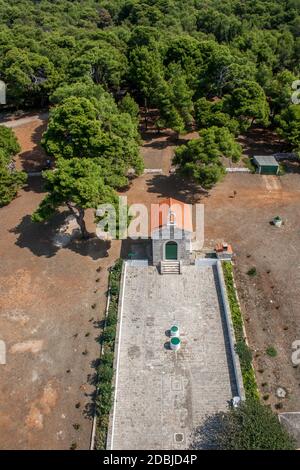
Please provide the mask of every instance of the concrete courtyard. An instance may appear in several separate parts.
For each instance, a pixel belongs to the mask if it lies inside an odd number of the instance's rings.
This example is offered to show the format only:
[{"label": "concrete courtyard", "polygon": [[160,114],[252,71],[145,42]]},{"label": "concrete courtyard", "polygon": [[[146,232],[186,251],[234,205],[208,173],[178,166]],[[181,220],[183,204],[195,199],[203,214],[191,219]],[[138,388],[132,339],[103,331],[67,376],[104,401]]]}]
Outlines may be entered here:
[{"label": "concrete courtyard", "polygon": [[[108,449],[169,449],[188,449],[192,442],[192,435],[195,428],[201,424],[206,417],[218,411],[226,410],[228,403],[236,393],[236,386],[226,327],[219,296],[214,267],[203,266],[199,267],[193,266],[183,267],[183,275],[170,275],[160,276],[155,267],[134,267],[127,263],[120,316],[118,347],[116,354],[116,375],[114,413],[111,420],[108,444]],[[179,325],[182,342],[181,348],[178,352],[170,351],[168,331],[174,321]]]}]

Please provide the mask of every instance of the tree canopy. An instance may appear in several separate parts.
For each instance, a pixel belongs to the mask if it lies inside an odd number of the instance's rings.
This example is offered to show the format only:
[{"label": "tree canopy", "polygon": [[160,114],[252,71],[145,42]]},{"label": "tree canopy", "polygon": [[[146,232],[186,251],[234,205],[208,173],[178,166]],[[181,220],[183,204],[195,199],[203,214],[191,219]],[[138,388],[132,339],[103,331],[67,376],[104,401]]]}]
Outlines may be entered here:
[{"label": "tree canopy", "polygon": [[16,171],[14,167],[14,163],[12,157],[20,151],[20,146],[12,130],[4,126],[0,126],[0,207],[4,206],[10,203],[12,199],[16,196],[19,189],[23,186],[26,181],[27,177],[25,173]]},{"label": "tree canopy", "polygon": [[119,90],[129,90],[133,98],[141,105],[146,98],[148,106],[157,107],[161,114],[161,123],[182,132],[189,127],[196,101],[200,98],[226,97],[230,106],[232,116],[268,125],[270,104],[272,114],[277,114],[285,106],[294,77],[299,77],[300,26],[300,6],[298,0],[255,0],[241,3],[236,0],[150,0],[73,0],[56,0],[54,4],[49,0],[0,0],[0,76],[7,84],[9,103],[17,107],[47,105],[51,97],[57,100],[56,89],[79,82],[85,85],[96,85],[118,97]]},{"label": "tree canopy", "polygon": [[45,188],[48,193],[32,217],[33,221],[38,222],[44,221],[54,214],[57,209],[66,205],[75,217],[80,227],[83,238],[88,237],[84,219],[85,209],[90,208],[96,209],[99,204],[106,203],[116,204],[117,198],[116,194],[110,186],[106,185],[103,178],[101,169],[94,160],[86,158],[74,158],[67,160],[62,158],[58,160],[57,165],[54,171],[49,170],[44,172],[44,177],[46,181],[46,186]]},{"label": "tree canopy", "polygon": [[294,105],[290,105],[287,109],[283,110],[277,120],[278,126],[279,126],[278,131],[280,135],[288,141],[292,148],[292,150],[296,151],[300,156],[300,106],[295,104]]},{"label": "tree canopy", "polygon": [[239,144],[235,142],[234,137],[226,127],[220,128],[214,126],[207,129],[203,129],[200,134],[200,138],[191,140],[185,145],[180,146],[175,153],[174,164],[178,166],[179,170],[182,175],[190,177],[196,182],[206,189],[210,189],[214,184],[220,180],[225,173],[225,169],[221,159],[222,156],[230,158],[233,161],[238,161],[241,155],[241,148]]},{"label": "tree canopy", "polygon": [[[258,399],[251,399],[244,402],[236,408],[231,408],[227,413],[220,413],[209,418],[205,424],[196,431],[195,436],[194,448],[205,446],[216,449],[225,450],[291,450],[295,449],[295,443],[293,439],[283,427],[280,423],[277,415],[273,413],[269,406],[263,405]],[[209,428],[210,432],[207,432]]]},{"label": "tree canopy", "polygon": [[[236,0],[88,0],[39,0],[0,0],[0,79],[6,82],[8,108],[27,108],[53,105],[48,129],[44,137],[43,144],[47,152],[55,159],[89,158],[98,163],[105,184],[115,189],[126,186],[128,173],[132,168],[137,175],[144,169],[139,151],[138,115],[141,106],[146,117],[150,108],[155,109],[157,129],[170,128],[179,134],[195,128],[201,132],[200,140],[190,146],[197,148],[202,158],[191,158],[186,151],[180,150],[175,158],[181,171],[209,186],[222,176],[223,170],[220,154],[236,159],[241,152],[233,137],[255,125],[267,127],[277,124],[282,136],[294,149],[298,149],[298,110],[290,103],[293,92],[292,84],[299,77],[300,33],[300,5],[298,0],[254,0],[243,2]],[[219,136],[222,129],[224,142],[220,142]]]}]

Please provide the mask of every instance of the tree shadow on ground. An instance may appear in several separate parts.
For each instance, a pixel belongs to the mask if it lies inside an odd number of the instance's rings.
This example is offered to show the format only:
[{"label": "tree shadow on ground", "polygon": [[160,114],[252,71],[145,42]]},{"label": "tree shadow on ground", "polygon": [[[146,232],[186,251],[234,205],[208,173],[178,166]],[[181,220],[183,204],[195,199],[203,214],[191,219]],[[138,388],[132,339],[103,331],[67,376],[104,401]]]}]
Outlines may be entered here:
[{"label": "tree shadow on ground", "polygon": [[15,244],[21,248],[28,248],[35,256],[44,256],[48,258],[54,257],[59,250],[70,250],[83,256],[88,256],[94,260],[109,256],[107,255],[111,244],[110,242],[101,240],[94,236],[88,240],[74,239],[66,246],[62,247],[55,246],[53,239],[65,221],[67,216],[72,214],[68,211],[63,211],[53,216],[49,221],[42,223],[32,223],[30,215],[24,216],[19,224],[8,232],[18,235]]},{"label": "tree shadow on ground", "polygon": [[245,134],[238,136],[237,140],[242,146],[244,155],[252,157],[255,155],[271,155],[278,152],[286,151],[286,144],[275,132],[270,129],[265,129],[261,127],[253,127],[248,130]]},{"label": "tree shadow on ground", "polygon": [[162,131],[158,132],[151,129],[142,133],[142,138],[144,142],[143,147],[146,148],[151,148],[155,149],[160,150],[170,147],[177,147],[185,144],[192,138],[197,138],[197,135],[192,137],[188,134],[185,136],[183,135],[178,137],[177,133],[169,129]]},{"label": "tree shadow on ground", "polygon": [[216,450],[220,449],[220,432],[223,427],[223,413],[218,413],[206,417],[203,423],[195,429],[192,435],[192,442],[189,449],[198,450]]},{"label": "tree shadow on ground", "polygon": [[155,175],[147,181],[148,188],[148,192],[155,193],[165,198],[172,198],[180,200],[185,203],[194,204],[200,201],[204,197],[208,197],[208,194],[204,192],[201,192],[201,188],[195,183],[189,180],[184,179],[175,174],[170,175]]},{"label": "tree shadow on ground", "polygon": [[44,182],[42,176],[28,176],[26,184],[23,189],[24,189],[25,192],[34,192],[38,194],[40,194],[45,193]]},{"label": "tree shadow on ground", "polygon": [[136,240],[129,238],[122,240],[120,257],[123,259],[140,260],[147,260],[151,261],[152,257],[152,244],[150,239],[138,239]]},{"label": "tree shadow on ground", "polygon": [[283,164],[285,172],[290,174],[292,173],[299,174],[300,172],[300,161],[294,161],[284,160],[280,162]]},{"label": "tree shadow on ground", "polygon": [[100,359],[96,359],[98,360],[90,362],[90,366],[93,370],[94,371],[92,373],[88,374],[87,379],[87,383],[93,387],[93,390],[90,392],[85,392],[85,397],[88,398],[88,402],[86,403],[82,412],[82,413],[85,418],[90,420],[94,418],[95,413],[96,409],[96,402],[97,392],[96,388],[98,381],[97,368],[99,364],[96,365],[96,362],[101,360]]},{"label": "tree shadow on ground", "polygon": [[43,134],[46,130],[47,126],[47,122],[44,122],[36,128],[33,133],[31,139],[34,145],[34,146],[31,150],[22,152],[19,154],[18,158],[21,164],[23,170],[27,172],[41,171],[46,168],[46,162],[49,158],[40,144]]},{"label": "tree shadow on ground", "polygon": [[145,142],[143,146],[143,148],[152,148],[156,150],[162,150],[171,146],[171,147],[175,146],[178,142],[179,141],[175,139],[173,135],[169,135],[166,137],[165,135],[161,134],[155,134],[151,133],[151,134],[146,135]]}]

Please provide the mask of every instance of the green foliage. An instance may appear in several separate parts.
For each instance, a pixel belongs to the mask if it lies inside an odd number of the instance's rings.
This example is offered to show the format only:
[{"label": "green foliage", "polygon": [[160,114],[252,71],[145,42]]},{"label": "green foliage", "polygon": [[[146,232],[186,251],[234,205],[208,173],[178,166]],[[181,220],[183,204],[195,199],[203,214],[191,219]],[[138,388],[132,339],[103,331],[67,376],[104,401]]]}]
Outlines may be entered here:
[{"label": "green foliage", "polygon": [[296,105],[291,105],[283,111],[277,120],[279,134],[291,145],[292,149],[300,155],[300,106],[295,104]]},{"label": "green foliage", "polygon": [[121,100],[119,104],[119,108],[122,113],[126,113],[130,115],[133,120],[138,122],[139,116],[139,107],[135,100],[129,94],[125,94],[127,95]]},{"label": "green foliage", "polygon": [[159,108],[161,117],[159,126],[170,127],[179,133],[184,131],[192,122],[192,118],[191,113],[193,109],[192,97],[192,93],[188,86],[186,78],[180,67],[175,64],[171,64],[165,74],[161,56],[157,50],[149,50],[146,46],[133,49],[130,56],[130,77],[133,84],[138,87],[141,95],[146,101],[148,106],[151,105]]},{"label": "green foliage", "polygon": [[100,416],[107,415],[111,412],[110,411],[112,403],[112,394],[113,390],[112,386],[111,381],[105,382],[106,381],[101,381],[100,377],[100,382],[98,388],[98,397],[96,398],[96,402],[97,412]]},{"label": "green foliage", "polygon": [[242,32],[242,21],[232,14],[231,15],[225,14],[213,8],[209,8],[205,9],[203,8],[199,13],[197,20],[197,25],[200,30],[207,33],[211,33],[215,36],[218,41],[222,42],[224,41],[229,42],[235,37]]},{"label": "green foliage", "polygon": [[95,147],[98,155],[105,151],[108,145],[107,138],[101,127],[101,123],[97,120],[97,112],[95,106],[86,98],[79,98],[71,96],[63,101],[62,104],[53,109],[49,121],[48,128],[43,138],[42,142],[48,154],[52,156],[67,158],[89,157],[94,156]]},{"label": "green foliage", "polygon": [[288,70],[282,70],[273,77],[271,76],[263,88],[264,88],[266,93],[270,98],[270,103],[272,118],[277,115],[283,110],[287,108],[291,103],[291,89],[293,82],[297,80],[296,75]]},{"label": "green foliage", "polygon": [[214,126],[210,128],[202,130],[199,139],[190,140],[187,144],[179,147],[175,153],[174,162],[179,168],[180,173],[191,178],[204,187],[208,189],[212,187],[215,183],[219,181],[226,172],[220,158],[222,156],[228,157],[234,161],[238,161],[241,154],[241,148],[227,128],[219,128]]},{"label": "green foliage", "polygon": [[255,267],[250,268],[247,272],[248,276],[252,277],[256,276],[257,272],[257,271]]},{"label": "green foliage", "polygon": [[3,54],[1,58],[0,65],[2,72],[3,79],[7,85],[7,99],[17,102],[19,107],[21,104],[36,105],[43,105],[45,101],[44,97],[55,88],[59,80],[58,74],[54,66],[49,59],[41,54],[21,48],[16,47],[12,47]]},{"label": "green foliage", "polygon": [[17,194],[18,190],[24,185],[27,179],[27,176],[25,172],[12,171],[7,168],[0,163],[0,207],[4,206],[8,204],[12,201]]},{"label": "green foliage", "polygon": [[[136,0],[132,1],[62,0],[37,2],[33,0],[9,0],[0,2],[0,22],[1,28],[0,53],[0,64],[1,78],[8,84],[8,102],[17,107],[46,105],[58,86],[65,86],[79,81],[88,84],[100,85],[106,90],[117,94],[121,88],[128,90],[142,104],[145,97],[152,106],[158,106],[165,126],[172,124],[177,131],[186,128],[187,121],[177,105],[170,79],[170,70],[175,66],[181,69],[176,88],[185,105],[183,109],[192,109],[186,100],[191,94],[193,103],[200,97],[231,95],[234,89],[245,89],[244,81],[261,85],[267,94],[274,115],[283,109],[289,93],[290,83],[281,74],[287,72],[297,77],[299,73],[299,5],[297,1],[259,0],[241,3],[231,0],[219,2],[215,0]],[[233,111],[231,116],[242,116],[265,124],[268,110],[263,101],[261,110],[244,102],[246,98],[239,90],[232,105],[240,106],[237,112],[247,112],[246,117]],[[167,90],[168,100],[164,102],[163,95]],[[248,93],[253,97],[253,89]]]},{"label": "green foliage", "polygon": [[227,413],[219,414],[219,426],[215,428],[213,439],[218,449],[229,450],[291,450],[295,449],[295,441],[287,432],[283,427],[279,421],[277,415],[272,412],[271,408],[261,403],[257,400],[247,400],[235,409],[230,409]]},{"label": "green foliage", "polygon": [[69,160],[59,159],[56,167],[54,171],[50,170],[44,172],[43,175],[46,181],[45,188],[48,193],[32,217],[33,221],[38,222],[48,219],[57,208],[65,204],[73,204],[77,207],[84,209],[91,208],[96,208],[99,204],[109,202],[112,204],[116,204],[116,195],[112,189],[104,183],[101,170],[95,161],[85,158],[74,158]]},{"label": "green foliage", "polygon": [[15,197],[18,191],[25,183],[27,179],[27,175],[23,172],[18,172],[13,169],[12,158],[14,155],[20,151],[20,147],[13,131],[9,128],[0,125],[0,208],[10,203]]},{"label": "green foliage", "polygon": [[15,155],[21,151],[21,149],[13,130],[2,125],[0,125],[0,150],[2,155],[6,160],[7,158],[7,163],[10,161],[11,157]]},{"label": "green foliage", "polygon": [[243,321],[241,312],[237,298],[234,284],[232,266],[231,262],[223,262],[222,264],[223,270],[227,291],[228,298],[231,310],[231,315],[234,329],[235,333],[236,341],[239,342],[244,339]]},{"label": "green foliage", "polygon": [[197,125],[199,129],[204,128],[208,128],[213,126],[220,127],[226,127],[233,135],[238,135],[239,131],[239,123],[237,119],[232,118],[229,114],[222,112],[222,103],[217,102],[215,104],[209,101],[204,98],[200,98],[195,104],[195,120]]},{"label": "green foliage", "polygon": [[250,121],[254,122],[255,121],[266,126],[269,124],[269,112],[270,112],[265,93],[258,83],[253,81],[243,80],[233,91],[231,95],[226,96],[224,106],[231,115],[239,119],[246,129],[250,125]]},{"label": "green foliage", "polygon": [[110,325],[112,326],[107,326],[103,332],[102,337],[102,342],[112,345],[114,343],[115,339],[115,325]]},{"label": "green foliage", "polygon": [[101,336],[103,351],[100,359],[100,363],[97,369],[98,377],[98,392],[96,400],[97,421],[96,446],[98,450],[105,449],[109,420],[109,415],[112,404],[112,398],[113,390],[112,386],[115,340],[117,320],[119,293],[119,289],[123,262],[120,258],[111,269],[109,280],[110,302],[103,332]]},{"label": "green foliage", "polygon": [[[42,142],[48,154],[60,158],[68,159],[77,158],[91,158],[97,161],[102,170],[102,174],[106,183],[115,188],[120,188],[126,186],[128,182],[127,175],[128,169],[133,168],[139,175],[143,169],[143,165],[139,150],[139,137],[136,120],[134,121],[129,114],[120,113],[111,96],[104,92],[101,87],[90,85],[75,84],[61,88],[53,95],[53,99],[61,103],[52,110],[47,130],[44,135]],[[91,99],[85,98],[90,93]]]},{"label": "green foliage", "polygon": [[270,356],[271,357],[276,357],[277,355],[277,351],[273,346],[269,346],[266,350],[266,354]]},{"label": "green foliage", "polygon": [[111,382],[113,377],[113,370],[111,366],[111,364],[106,364],[101,362],[101,363],[97,370],[99,377],[100,382]]},{"label": "green foliage", "polygon": [[243,161],[245,165],[250,171],[252,173],[256,173],[257,168],[256,167],[252,159],[248,157],[245,157],[244,156]]},{"label": "green foliage", "polygon": [[241,366],[242,367],[246,368],[250,368],[252,364],[252,353],[250,349],[243,339],[241,340],[236,343],[235,348],[236,352],[238,355],[240,360]]},{"label": "green foliage", "polygon": [[98,114],[103,119],[113,113],[118,113],[117,106],[111,94],[105,91],[101,85],[96,85],[92,83],[86,82],[82,82],[78,81],[71,84],[64,84],[58,87],[50,97],[51,102],[56,105],[61,104],[68,98],[76,97],[77,98],[85,98],[91,101],[97,110]]},{"label": "green foliage", "polygon": [[231,262],[223,262],[222,265],[229,303],[231,312],[231,316],[235,335],[236,343],[235,348],[238,355],[239,355],[244,386],[246,398],[256,400],[258,399],[258,391],[254,371],[252,365],[252,353],[247,345],[244,337],[243,320],[242,315],[238,301],[234,284],[232,266]]}]

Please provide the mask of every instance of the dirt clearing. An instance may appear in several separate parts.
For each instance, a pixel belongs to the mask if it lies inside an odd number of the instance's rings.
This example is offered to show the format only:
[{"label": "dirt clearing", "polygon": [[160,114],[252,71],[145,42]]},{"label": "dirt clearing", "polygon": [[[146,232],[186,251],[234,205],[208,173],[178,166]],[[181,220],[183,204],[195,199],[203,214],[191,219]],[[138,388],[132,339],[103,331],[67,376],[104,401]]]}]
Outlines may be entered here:
[{"label": "dirt clearing", "polygon": [[[94,238],[83,243],[73,238],[68,245],[62,248],[53,242],[70,214],[64,211],[46,224],[34,225],[29,218],[43,197],[40,178],[30,178],[28,187],[8,206],[0,209],[1,224],[0,231],[0,340],[6,341],[7,365],[1,365],[0,386],[0,428],[6,430],[0,434],[0,449],[69,449],[72,444],[79,449],[88,449],[90,440],[95,367],[99,352],[98,338],[106,300],[108,269],[120,255],[121,243],[114,241],[111,245]],[[254,352],[257,378],[266,402],[282,407],[283,411],[297,411],[300,407],[300,371],[291,364],[292,342],[300,337],[300,257],[299,253],[300,231],[300,180],[298,174],[288,174],[274,181],[250,174],[230,174],[213,189],[208,197],[202,197],[194,186],[169,173],[175,143],[169,135],[156,137],[152,135],[146,136],[143,154],[147,168],[163,168],[163,174],[143,176],[135,180],[127,193],[129,202],[143,202],[148,205],[163,197],[173,197],[188,202],[200,201],[205,204],[205,237],[207,246],[212,248],[217,241],[225,240],[232,243],[236,254],[235,272],[250,344]],[[39,118],[14,128],[23,149],[17,162],[18,168],[39,169],[44,165],[45,157],[38,143],[47,123]],[[284,225],[279,230],[270,224],[270,220],[277,215],[283,217]],[[276,398],[276,389],[280,386],[287,390],[287,398],[281,399]],[[265,353],[270,345],[277,351],[277,357],[271,357]],[[88,228],[95,231],[91,210],[88,215]],[[257,275],[250,278],[247,273],[251,267],[256,267]],[[121,251],[126,255],[130,246],[124,242]]]}]

